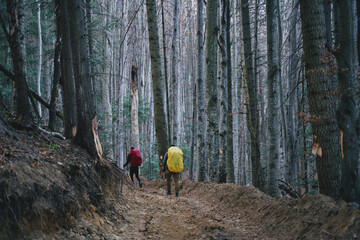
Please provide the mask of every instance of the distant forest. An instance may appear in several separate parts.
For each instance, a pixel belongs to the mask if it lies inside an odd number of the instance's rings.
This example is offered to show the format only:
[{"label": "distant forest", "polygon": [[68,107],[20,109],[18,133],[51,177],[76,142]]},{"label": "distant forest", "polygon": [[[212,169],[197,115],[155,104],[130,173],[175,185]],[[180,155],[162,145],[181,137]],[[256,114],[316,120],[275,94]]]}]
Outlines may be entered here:
[{"label": "distant forest", "polygon": [[350,202],[360,202],[359,156],[360,114],[359,108],[360,2],[355,0],[133,0],[5,0],[0,2],[0,119],[7,119],[17,129],[31,129],[39,126],[46,131],[57,132],[86,149],[93,156],[100,159],[107,158],[122,166],[131,146],[141,149],[144,163],[140,169],[142,177],[154,179],[162,175],[160,166],[163,155],[172,144],[180,147],[184,153],[185,168],[182,177],[196,181],[227,182],[243,185],[252,185],[274,197],[285,193],[296,195],[317,192]]}]

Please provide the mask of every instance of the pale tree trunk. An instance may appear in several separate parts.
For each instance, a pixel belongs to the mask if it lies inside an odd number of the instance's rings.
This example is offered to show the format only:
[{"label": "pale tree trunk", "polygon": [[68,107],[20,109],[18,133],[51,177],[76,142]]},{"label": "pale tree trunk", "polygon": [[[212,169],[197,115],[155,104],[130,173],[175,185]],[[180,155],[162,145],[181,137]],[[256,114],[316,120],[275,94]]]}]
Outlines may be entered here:
[{"label": "pale tree trunk", "polygon": [[204,181],[207,179],[206,172],[206,137],[205,106],[205,93],[204,70],[204,41],[203,39],[204,35],[204,31],[203,27],[204,23],[203,14],[203,0],[197,0],[197,41],[198,47],[197,45],[198,52],[197,65],[198,73],[197,77],[198,97],[197,96],[198,102],[198,132],[197,130],[199,146],[198,147],[198,181]]},{"label": "pale tree trunk", "polygon": [[231,183],[235,183],[234,168],[234,161],[233,140],[234,136],[233,127],[233,114],[232,107],[233,109],[232,98],[232,90],[233,92],[232,84],[232,75],[231,52],[231,41],[230,37],[231,15],[231,4],[230,6],[231,1],[227,0],[224,7],[228,11],[224,11],[226,22],[226,37],[227,59],[227,101],[228,105],[227,110],[227,127],[226,125],[227,133],[227,141],[226,152],[227,156],[226,165],[226,174],[227,178],[226,181]]},{"label": "pale tree trunk", "polygon": [[337,125],[335,117],[336,106],[334,104],[336,101],[335,97],[329,93],[334,92],[334,83],[326,79],[324,71],[325,64],[318,60],[324,57],[326,39],[325,28],[325,21],[323,0],[302,0],[300,3],[300,8],[303,38],[303,42],[308,98],[311,117],[311,124],[312,128],[314,145],[313,152],[317,154],[316,161],[316,166],[318,174],[320,193],[336,198],[340,198],[340,146],[340,135],[337,129]]},{"label": "pale tree trunk", "polygon": [[251,149],[252,179],[252,184],[256,187],[263,191],[265,190],[265,179],[263,169],[261,165],[260,158],[260,152],[259,129],[259,116],[257,104],[256,84],[254,80],[253,56],[251,44],[250,18],[249,13],[249,0],[241,0],[242,28],[243,26],[243,38],[245,63],[244,76],[248,90],[246,94],[248,95],[247,100],[247,123],[248,129],[250,133]]},{"label": "pale tree trunk", "polygon": [[139,104],[138,91],[138,87],[137,66],[133,64],[131,70],[131,137],[130,141],[132,146],[138,149],[139,149],[140,145],[139,136],[139,127],[138,112]]},{"label": "pale tree trunk", "polygon": [[60,9],[60,16],[62,37],[62,41],[63,45],[61,55],[61,73],[63,92],[64,126],[64,134],[67,139],[71,139],[75,136],[76,132],[77,123],[76,116],[76,103],[75,82],[73,72],[73,64],[71,46],[70,33],[70,29],[69,16],[67,8],[67,1],[59,1]]},{"label": "pale tree trunk", "polygon": [[189,172],[190,172],[189,176],[190,180],[194,181],[194,162],[195,148],[197,140],[196,135],[198,127],[197,126],[197,114],[198,116],[197,107],[197,95],[196,82],[194,81],[193,87],[194,85],[193,94],[193,107],[192,122],[192,126],[191,145],[191,155]]},{"label": "pale tree trunk", "polygon": [[[39,55],[38,64],[37,83],[37,93],[40,97],[41,95],[41,84],[42,66],[42,52],[43,46],[42,37],[41,18],[41,3],[39,0],[38,5],[38,9],[37,13],[38,21],[38,41]],[[39,101],[37,107],[40,118],[42,117],[42,113],[41,104]]]},{"label": "pale tree trunk", "polygon": [[217,179],[217,183],[222,183],[226,182],[227,174],[226,166],[227,160],[227,137],[228,103],[228,81],[229,75],[228,67],[229,69],[228,60],[229,62],[228,55],[228,36],[227,32],[228,28],[227,16],[229,11],[229,0],[221,0],[221,29],[220,40],[221,62],[220,95],[220,100],[219,123],[219,157]]},{"label": "pale tree trunk", "polygon": [[172,77],[171,76],[172,82],[172,88],[173,92],[172,97],[172,126],[173,124],[172,133],[172,144],[176,145],[177,146],[178,145],[179,131],[179,108],[180,110],[179,103],[180,105],[179,97],[180,93],[179,84],[179,79],[175,76],[177,76],[177,55],[176,51],[177,41],[177,30],[178,22],[177,24],[178,14],[178,0],[174,0],[173,26],[172,47],[172,73],[171,71]]},{"label": "pale tree trunk", "polygon": [[169,106],[170,104],[169,98],[168,79],[168,71],[167,62],[166,43],[165,25],[164,8],[164,0],[161,0],[162,12],[162,32],[163,38],[162,36],[163,48],[164,68],[164,73],[166,94],[166,114],[167,122],[168,130],[167,128],[168,139],[169,144],[171,141],[171,137],[170,110]]},{"label": "pale tree trunk", "polygon": [[267,75],[268,99],[268,128],[270,139],[268,162],[268,187],[267,191],[270,196],[274,197],[278,197],[278,179],[279,171],[278,173],[279,153],[279,132],[280,128],[279,123],[279,66],[278,56],[279,58],[278,47],[278,22],[276,17],[277,11],[277,0],[267,0],[266,3],[267,29],[267,59],[268,71]]},{"label": "pale tree trunk", "polygon": [[104,23],[103,49],[103,57],[105,62],[103,64],[103,68],[102,91],[102,103],[104,118],[104,126],[105,142],[108,147],[107,152],[108,150],[108,155],[112,160],[114,157],[113,151],[112,132],[112,109],[110,100],[111,70],[111,56],[112,58],[111,49],[112,47],[110,43],[112,43],[108,28],[110,21],[110,17],[112,14],[112,3],[108,1],[104,1],[104,6],[105,4],[107,10],[105,14]]},{"label": "pale tree trunk", "polygon": [[149,39],[149,43],[151,55],[151,68],[153,84],[154,108],[155,129],[158,147],[159,162],[160,170],[160,175],[162,175],[162,170],[161,166],[162,162],[162,158],[167,151],[169,145],[167,131],[166,132],[167,127],[164,108],[164,100],[163,96],[164,90],[164,77],[162,71],[161,61],[160,54],[159,37],[158,32],[157,19],[156,0],[148,0],[146,1],[148,21]]},{"label": "pale tree trunk", "polygon": [[[228,171],[228,182],[239,184],[239,177],[238,179],[240,169],[238,168],[240,159],[239,152],[239,138],[240,134],[239,129],[239,115],[238,111],[240,102],[240,100],[238,96],[239,92],[239,85],[237,80],[239,75],[238,76],[239,63],[238,59],[239,53],[238,54],[239,39],[237,29],[238,12],[237,9],[237,1],[232,1],[231,9],[230,15],[232,15],[234,20],[231,27],[232,31],[231,39],[230,40],[232,44],[230,44],[231,48],[231,85],[228,84],[229,88],[229,99],[231,95],[232,100],[229,103],[229,109],[231,116],[232,132],[231,130],[232,136],[228,136],[231,138],[231,141],[228,140],[228,145],[232,140],[233,150],[232,148],[233,153],[227,161],[233,161],[233,169],[232,174],[234,174],[234,181],[231,180],[231,167],[229,163],[227,167]],[[232,108],[230,110],[230,103],[232,104]],[[231,160],[231,156],[233,157]],[[227,151],[231,152],[230,150]]]},{"label": "pale tree trunk", "polygon": [[218,42],[217,44],[219,30],[217,21],[218,15],[218,4],[217,0],[209,0],[207,7],[206,52],[206,99],[207,103],[206,110],[207,121],[206,130],[206,149],[208,150],[206,155],[210,180],[211,181],[216,181],[217,172],[218,164],[218,138],[219,134],[218,131],[218,112],[217,73],[218,67],[217,69]]},{"label": "pale tree trunk", "polygon": [[358,55],[356,42],[357,40],[357,31],[356,0],[341,1],[337,0],[334,4],[335,14],[335,34],[336,46],[340,46],[335,54],[338,66],[339,92],[339,96],[341,96],[341,101],[337,111],[337,115],[338,125],[341,133],[342,155],[341,168],[342,172],[341,177],[341,197],[346,201],[350,202],[354,201],[360,203],[360,197],[359,160],[359,126],[360,122],[358,104],[359,106],[358,91],[357,93],[358,85],[357,77],[358,71]]},{"label": "pale tree trunk", "polygon": [[298,0],[293,0],[292,5],[292,14],[290,18],[290,31],[289,35],[290,47],[290,51],[288,80],[289,90],[290,92],[288,108],[288,138],[289,142],[288,144],[289,156],[288,160],[289,160],[286,164],[286,170],[285,179],[292,187],[296,187],[296,170],[297,148],[296,132],[295,113],[296,87],[297,74],[296,74],[298,62],[297,47],[297,32],[298,10]]},{"label": "pale tree trunk", "polygon": [[89,44],[89,39],[86,37],[88,33],[87,28],[87,24],[85,12],[85,4],[84,0],[67,0],[70,17],[70,28],[71,30],[70,35],[72,43],[71,49],[72,47],[73,64],[76,87],[77,117],[78,126],[76,134],[74,138],[74,142],[88,151],[91,156],[102,159],[102,151],[97,130],[97,119],[95,101],[93,89],[93,83],[91,75]]},{"label": "pale tree trunk", "polygon": [[28,87],[26,77],[24,70],[24,31],[23,27],[24,9],[24,1],[18,1],[6,0],[7,7],[7,11],[9,16],[9,32],[6,32],[7,39],[9,43],[11,52],[12,60],[13,71],[15,76],[15,88],[16,94],[15,98],[16,110],[17,121],[26,127],[30,127],[34,124],[30,107],[28,91]]},{"label": "pale tree trunk", "polygon": [[278,35],[277,48],[278,48],[277,52],[278,56],[277,60],[278,70],[278,86],[280,106],[279,105],[280,110],[279,112],[282,125],[279,126],[281,134],[277,134],[278,138],[280,138],[278,141],[280,145],[279,148],[280,165],[279,169],[280,173],[278,174],[278,178],[283,178],[285,170],[285,163],[288,162],[289,157],[288,142],[289,142],[287,132],[288,134],[288,122],[287,118],[285,105],[284,92],[286,87],[286,83],[282,77],[282,55],[283,37],[281,13],[280,0],[277,0],[277,15]]}]

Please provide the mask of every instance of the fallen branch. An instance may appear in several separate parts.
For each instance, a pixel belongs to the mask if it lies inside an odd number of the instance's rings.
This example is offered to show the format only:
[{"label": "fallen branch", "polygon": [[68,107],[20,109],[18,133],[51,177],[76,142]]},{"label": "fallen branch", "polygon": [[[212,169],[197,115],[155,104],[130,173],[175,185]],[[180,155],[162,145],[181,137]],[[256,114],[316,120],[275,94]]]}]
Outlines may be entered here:
[{"label": "fallen branch", "polygon": [[54,136],[63,140],[67,139],[64,137],[64,136],[57,132],[54,132],[48,131],[40,127],[37,128],[40,130],[40,131],[52,136]]},{"label": "fallen branch", "polygon": [[300,198],[301,196],[301,194],[299,193],[294,189],[292,187],[289,183],[286,182],[281,179],[278,179],[279,183],[279,189],[280,189],[284,191],[292,197],[295,198]]},{"label": "fallen branch", "polygon": [[[43,105],[48,109],[50,109],[50,104],[47,103],[46,100],[45,100],[35,92],[29,88],[28,87],[28,92],[30,96],[29,96],[31,99],[31,96],[41,103]],[[0,64],[0,71],[1,71],[12,80],[15,81],[16,81],[15,75],[4,67],[4,66]],[[56,115],[62,120],[64,119],[62,115],[58,110],[56,113]]]}]

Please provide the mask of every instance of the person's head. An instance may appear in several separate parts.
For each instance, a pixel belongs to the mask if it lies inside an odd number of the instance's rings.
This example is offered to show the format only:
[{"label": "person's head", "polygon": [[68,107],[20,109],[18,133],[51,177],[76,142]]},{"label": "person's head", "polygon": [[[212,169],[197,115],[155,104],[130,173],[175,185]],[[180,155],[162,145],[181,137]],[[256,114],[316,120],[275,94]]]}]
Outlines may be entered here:
[{"label": "person's head", "polygon": [[133,147],[129,148],[132,150],[135,148]]}]

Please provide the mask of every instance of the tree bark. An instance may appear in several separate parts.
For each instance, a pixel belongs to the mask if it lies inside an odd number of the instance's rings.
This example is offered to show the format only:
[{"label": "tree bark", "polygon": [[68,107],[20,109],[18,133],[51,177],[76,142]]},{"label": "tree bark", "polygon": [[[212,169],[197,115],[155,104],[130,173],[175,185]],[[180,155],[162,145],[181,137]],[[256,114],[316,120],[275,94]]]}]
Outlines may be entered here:
[{"label": "tree bark", "polygon": [[227,136],[226,155],[227,153],[226,160],[226,174],[227,178],[226,181],[230,183],[235,183],[234,166],[234,161],[233,140],[234,136],[233,125],[233,117],[234,115],[232,110],[233,106],[232,81],[232,76],[231,45],[230,33],[231,27],[231,4],[230,6],[231,1],[227,0],[225,8],[228,8],[225,15],[226,23],[226,37],[227,59],[227,105],[228,103],[227,110]]},{"label": "tree bark", "polygon": [[15,1],[11,0],[6,1],[7,6],[7,10],[9,17],[9,31],[6,35],[10,46],[11,51],[13,71],[16,79],[15,83],[16,97],[16,112],[17,120],[25,127],[30,127],[34,124],[29,102],[28,87],[26,77],[24,70],[24,57],[23,53],[24,43],[23,21],[24,13],[24,0]]},{"label": "tree bark", "polygon": [[244,59],[245,64],[244,75],[248,90],[246,94],[248,94],[246,108],[247,106],[247,123],[248,129],[250,133],[251,149],[252,177],[252,184],[256,187],[263,191],[265,190],[265,181],[264,172],[260,160],[260,152],[259,129],[259,116],[257,104],[256,84],[254,80],[253,56],[251,44],[250,18],[249,13],[249,0],[241,0],[242,27],[243,27]]},{"label": "tree bark", "polygon": [[166,50],[166,41],[165,26],[164,7],[163,2],[164,4],[164,0],[161,1],[162,11],[162,31],[163,39],[162,37],[163,43],[163,48],[164,68],[164,75],[165,83],[166,95],[165,93],[166,99],[166,113],[167,123],[168,129],[167,128],[168,139],[169,144],[171,141],[171,133],[170,114],[170,109],[169,107],[170,103],[169,98],[168,79],[167,57]]},{"label": "tree bark", "polygon": [[140,145],[139,136],[139,127],[138,110],[139,106],[138,89],[137,68],[138,67],[134,64],[133,63],[131,70],[131,142],[131,146],[135,147],[135,148],[139,149]]},{"label": "tree bark", "polygon": [[67,6],[67,1],[59,1],[60,9],[61,28],[62,36],[62,43],[63,43],[61,55],[61,84],[63,88],[63,98],[64,120],[64,135],[67,139],[71,139],[75,136],[77,128],[76,112],[77,112],[76,104],[76,100],[75,83],[73,72],[73,62],[71,46],[70,33],[70,29],[69,16]]},{"label": "tree bark", "polygon": [[292,5],[292,14],[290,18],[290,31],[289,35],[290,47],[290,58],[288,78],[288,83],[290,92],[288,108],[288,136],[289,144],[288,142],[289,156],[288,161],[286,164],[286,172],[285,177],[286,181],[294,188],[296,184],[296,176],[295,172],[296,168],[297,150],[296,137],[295,130],[296,132],[295,115],[295,110],[296,90],[295,92],[297,75],[296,72],[298,62],[297,51],[297,31],[298,9],[298,0],[293,0]]},{"label": "tree bark", "polygon": [[110,16],[112,16],[112,3],[108,1],[104,1],[106,8],[106,16],[104,20],[103,52],[103,57],[105,61],[103,64],[102,95],[102,103],[104,118],[104,128],[103,126],[105,137],[105,141],[107,148],[108,155],[112,160],[114,156],[113,152],[112,129],[113,125],[112,118],[112,108],[110,99],[111,97],[110,91],[111,87],[111,56],[112,58],[111,49],[112,45],[109,43],[111,43],[109,31],[110,20]]},{"label": "tree bark", "polygon": [[[39,55],[38,64],[37,83],[37,93],[40,97],[41,95],[41,84],[42,66],[42,52],[43,46],[42,37],[41,18],[41,4],[42,3],[38,2],[38,9],[37,13],[38,21],[38,37],[39,43],[38,41]],[[40,118],[42,117],[42,112],[41,105],[39,102],[37,106]]]},{"label": "tree bark", "polygon": [[228,33],[227,35],[228,27],[227,16],[230,9],[228,0],[221,0],[221,30],[220,39],[221,65],[220,100],[219,123],[219,158],[217,178],[217,183],[222,183],[226,182],[227,176],[227,168],[226,170],[227,162],[227,139],[228,134],[227,130],[228,110],[228,100],[229,102],[228,93],[228,83],[229,73],[228,69],[229,67],[228,63],[230,59],[228,59],[228,55],[229,47],[227,46],[228,42]]},{"label": "tree bark", "polygon": [[325,65],[320,60],[324,55],[326,39],[325,28],[325,21],[323,0],[302,0],[300,3],[300,8],[303,38],[303,44],[305,63],[307,89],[307,93],[309,104],[311,123],[313,134],[313,139],[314,145],[313,152],[317,154],[316,161],[316,166],[318,174],[320,193],[330,196],[334,198],[339,198],[340,182],[340,147],[339,149],[340,138],[335,117],[335,100],[334,96],[328,93],[334,92],[334,83],[326,79],[324,71]]},{"label": "tree bark", "polygon": [[76,92],[77,118],[78,126],[76,134],[74,138],[74,142],[88,151],[91,156],[102,159],[102,151],[97,130],[97,121],[96,110],[90,64],[89,41],[88,36],[86,15],[85,14],[85,4],[84,0],[67,0],[70,19],[70,32],[74,74],[75,78]]},{"label": "tree bark", "polygon": [[278,32],[277,10],[277,0],[267,0],[266,3],[267,29],[267,60],[268,70],[267,74],[268,100],[268,122],[269,140],[270,146],[269,146],[268,169],[268,187],[267,191],[270,196],[274,197],[278,197],[278,178],[279,174],[278,170],[279,154],[279,132],[280,128],[279,123],[279,69],[278,60],[279,56],[278,39],[279,30]]},{"label": "tree bark", "polygon": [[56,105],[58,97],[58,87],[61,75],[61,69],[60,58],[62,50],[61,30],[60,1],[62,0],[55,0],[55,4],[56,26],[56,40],[55,44],[54,61],[54,72],[52,84],[51,93],[49,112],[49,121],[48,125],[49,129],[54,130],[56,125]]},{"label": "tree bark", "polygon": [[179,78],[175,77],[177,76],[177,55],[176,51],[177,39],[177,28],[178,22],[177,24],[178,14],[178,0],[174,0],[173,24],[172,48],[172,68],[171,72],[172,78],[171,76],[172,82],[172,89],[173,91],[172,98],[172,143],[176,146],[178,145],[179,125],[180,125],[179,120],[179,108],[180,110],[179,103],[179,97],[180,93],[179,88]]},{"label": "tree bark", "polygon": [[335,34],[336,46],[339,46],[335,55],[337,61],[339,85],[339,96],[341,96],[341,101],[336,113],[338,124],[341,134],[342,153],[341,170],[341,197],[346,201],[350,202],[354,201],[360,203],[360,197],[359,161],[359,137],[360,133],[359,126],[360,122],[358,105],[359,101],[357,93],[358,85],[357,76],[358,78],[358,55],[356,42],[357,40],[357,33],[356,0],[342,1],[336,0],[334,4],[335,16]]},{"label": "tree bark", "polygon": [[166,132],[167,127],[164,108],[164,100],[163,96],[164,90],[164,77],[162,71],[160,52],[159,39],[156,12],[157,14],[156,5],[156,0],[147,0],[147,14],[148,18],[149,40],[149,44],[151,56],[151,68],[153,84],[154,106],[155,123],[155,127],[158,149],[160,173],[162,177],[162,158],[167,151],[169,145],[167,131]]},{"label": "tree bark", "polygon": [[210,181],[216,181],[218,168],[218,149],[218,140],[219,136],[218,127],[218,91],[217,93],[218,85],[217,81],[218,41],[218,33],[219,29],[218,24],[218,0],[209,0],[207,6],[207,14],[206,37],[206,114],[207,118],[206,133],[206,148],[208,151],[206,155],[208,166]]},{"label": "tree bark", "polygon": [[198,181],[202,182],[207,179],[206,172],[206,133],[205,110],[205,93],[204,70],[204,31],[203,27],[204,23],[203,14],[203,0],[198,0],[197,3],[197,47],[198,53],[197,64],[198,74],[197,72],[198,102],[198,132],[197,130],[199,146],[198,147]]}]

